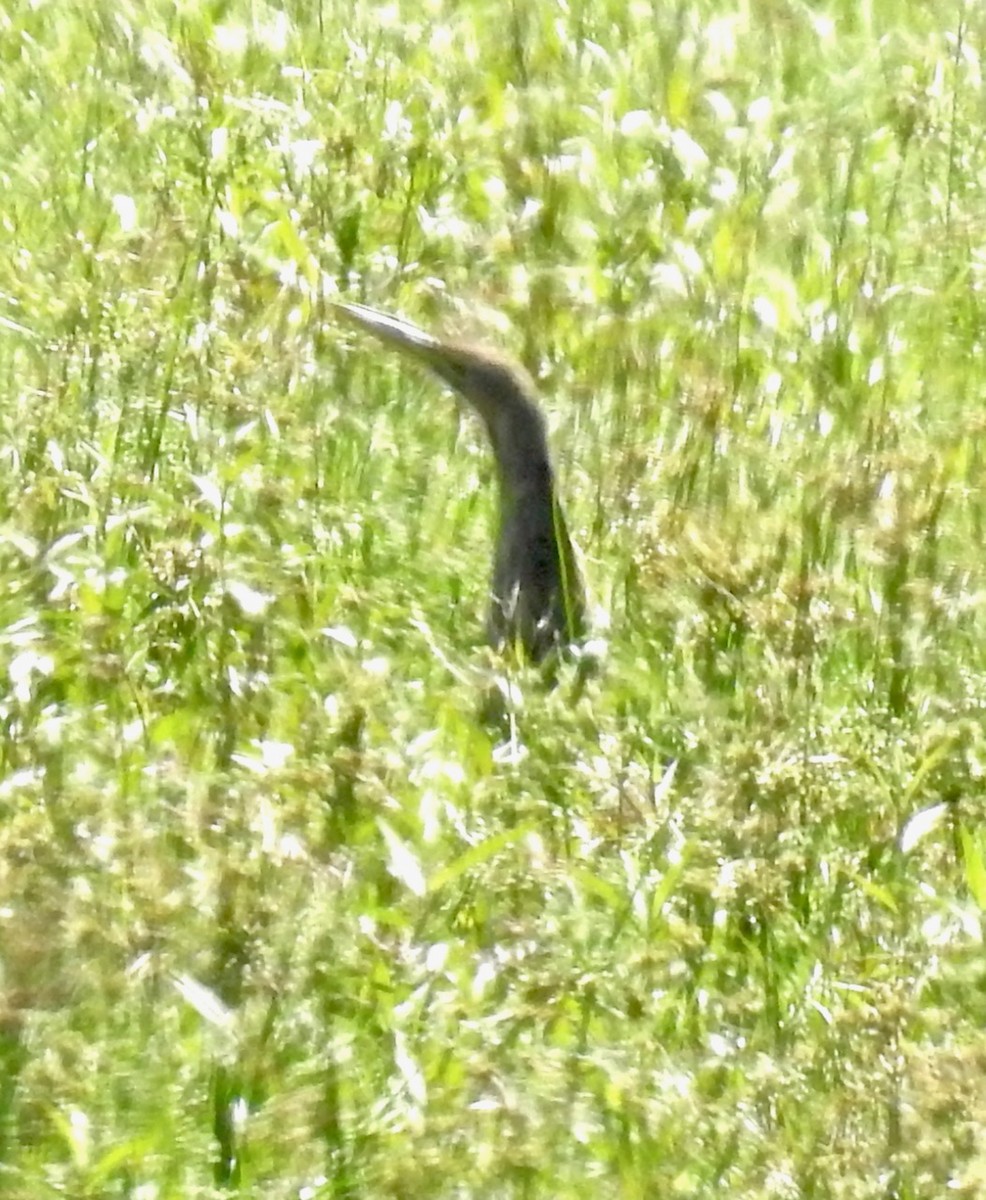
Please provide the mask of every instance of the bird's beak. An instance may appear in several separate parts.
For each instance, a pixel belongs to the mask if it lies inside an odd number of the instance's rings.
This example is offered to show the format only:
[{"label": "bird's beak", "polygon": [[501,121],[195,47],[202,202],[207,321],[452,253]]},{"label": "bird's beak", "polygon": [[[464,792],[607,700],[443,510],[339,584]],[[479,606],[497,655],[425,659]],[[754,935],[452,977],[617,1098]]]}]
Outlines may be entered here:
[{"label": "bird's beak", "polygon": [[342,317],[378,338],[383,343],[399,350],[445,376],[448,370],[449,362],[447,349],[441,341],[407,321],[384,314],[360,304],[334,303],[333,307]]}]

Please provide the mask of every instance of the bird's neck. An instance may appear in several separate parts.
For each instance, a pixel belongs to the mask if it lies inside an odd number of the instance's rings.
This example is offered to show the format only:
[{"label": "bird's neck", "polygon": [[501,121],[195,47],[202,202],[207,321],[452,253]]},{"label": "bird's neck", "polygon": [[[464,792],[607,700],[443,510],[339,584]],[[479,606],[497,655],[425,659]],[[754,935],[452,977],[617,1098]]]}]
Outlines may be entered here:
[{"label": "bird's neck", "polygon": [[532,404],[526,403],[497,412],[495,421],[489,423],[489,432],[502,490],[506,497],[529,501],[539,496],[547,497],[553,493],[554,480],[543,419],[538,411]]}]

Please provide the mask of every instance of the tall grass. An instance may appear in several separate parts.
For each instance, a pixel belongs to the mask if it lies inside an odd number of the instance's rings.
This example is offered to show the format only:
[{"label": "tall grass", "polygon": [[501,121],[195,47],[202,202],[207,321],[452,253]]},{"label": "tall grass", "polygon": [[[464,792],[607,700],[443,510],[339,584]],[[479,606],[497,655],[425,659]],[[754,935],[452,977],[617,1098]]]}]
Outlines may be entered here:
[{"label": "tall grass", "polygon": [[[980,58],[986,26],[974,5],[635,3],[163,4],[11,4],[0,15],[0,571],[0,1193],[12,1196],[678,1196],[910,1198],[981,1195],[986,1177],[983,776],[986,752]],[[507,347],[540,379],[570,520],[582,545],[606,657],[594,676],[567,664],[555,688],[481,647],[493,514],[492,465],[476,424],[438,386],[335,327],[325,302],[342,295]]]}]

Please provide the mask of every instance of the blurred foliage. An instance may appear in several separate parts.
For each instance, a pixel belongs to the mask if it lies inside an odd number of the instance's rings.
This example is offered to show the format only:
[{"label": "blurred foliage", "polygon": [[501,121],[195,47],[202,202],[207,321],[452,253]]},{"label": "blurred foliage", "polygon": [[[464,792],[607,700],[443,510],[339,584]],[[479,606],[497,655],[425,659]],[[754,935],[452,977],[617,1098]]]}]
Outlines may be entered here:
[{"label": "blurred foliage", "polygon": [[[986,1184],[983,774],[986,769],[981,192],[981,12],[907,3],[531,3],[80,3],[14,0],[0,14],[0,572],[0,1193],[14,1197],[705,1196],[830,1198],[980,1196]],[[608,656],[593,677],[567,663],[555,689],[480,647],[492,523],[492,466],[475,424],[437,387],[334,326],[327,302],[343,295],[511,349],[542,383],[571,522],[584,549]]]}]

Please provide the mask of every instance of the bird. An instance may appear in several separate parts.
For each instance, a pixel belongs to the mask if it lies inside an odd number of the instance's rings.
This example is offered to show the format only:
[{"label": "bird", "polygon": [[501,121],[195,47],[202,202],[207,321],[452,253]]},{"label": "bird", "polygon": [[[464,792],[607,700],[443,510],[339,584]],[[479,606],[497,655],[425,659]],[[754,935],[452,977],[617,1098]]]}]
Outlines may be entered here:
[{"label": "bird", "polygon": [[357,303],[335,303],[339,316],[425,367],[461,396],[480,418],[489,437],[498,476],[499,510],[486,637],[496,651],[511,646],[535,664],[579,641],[585,630],[585,588],[558,495],[545,422],[532,378],[520,365],[492,350],[464,342],[436,337],[405,320]]}]

